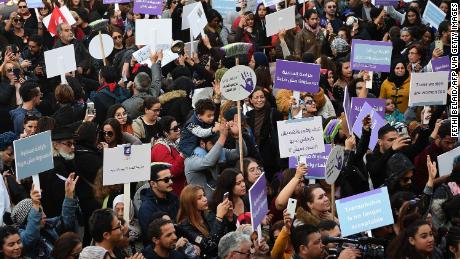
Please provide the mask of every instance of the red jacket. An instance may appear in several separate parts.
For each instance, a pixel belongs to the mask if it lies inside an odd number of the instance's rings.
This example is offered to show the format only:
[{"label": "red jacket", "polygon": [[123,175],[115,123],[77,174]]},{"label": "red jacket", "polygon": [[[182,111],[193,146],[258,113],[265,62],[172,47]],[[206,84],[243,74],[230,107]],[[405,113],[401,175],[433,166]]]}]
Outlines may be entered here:
[{"label": "red jacket", "polygon": [[184,172],[184,159],[176,148],[168,144],[160,139],[151,149],[151,162],[163,162],[171,164],[172,166],[170,169],[173,179],[173,192],[178,196],[180,196],[182,190],[186,184],[186,180]]}]

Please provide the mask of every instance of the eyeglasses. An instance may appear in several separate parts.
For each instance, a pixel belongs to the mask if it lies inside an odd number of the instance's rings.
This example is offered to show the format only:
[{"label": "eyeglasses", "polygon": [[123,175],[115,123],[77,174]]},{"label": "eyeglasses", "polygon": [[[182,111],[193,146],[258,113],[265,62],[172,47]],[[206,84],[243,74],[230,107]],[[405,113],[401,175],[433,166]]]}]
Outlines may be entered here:
[{"label": "eyeglasses", "polygon": [[113,131],[101,131],[102,135],[108,136],[109,137],[113,137],[114,133]]},{"label": "eyeglasses", "polygon": [[233,252],[243,255],[245,255],[247,259],[248,258],[252,258],[252,254],[253,253],[249,252],[246,253],[235,250]]},{"label": "eyeglasses", "polygon": [[118,35],[111,37],[116,40],[117,39],[122,39],[122,36],[121,35]]},{"label": "eyeglasses", "polygon": [[120,118],[127,117],[128,114],[125,112],[121,113],[119,113],[115,114],[116,119],[117,118]]},{"label": "eyeglasses", "polygon": [[171,128],[170,127],[170,131],[178,132],[180,129],[180,128],[177,124],[175,127]]},{"label": "eyeglasses", "polygon": [[74,146],[74,142],[70,141],[66,141],[68,142],[58,142],[61,144],[66,146],[70,148],[73,146]]},{"label": "eyeglasses", "polygon": [[162,110],[160,109],[150,109],[151,111],[155,113],[158,113]]},{"label": "eyeglasses", "polygon": [[172,177],[167,177],[163,178],[155,180],[157,182],[163,181],[165,183],[169,183],[171,181],[172,183]]},{"label": "eyeglasses", "polygon": [[311,105],[317,103],[313,100],[308,100],[304,102],[306,103],[304,104]]},{"label": "eyeglasses", "polygon": [[24,6],[18,6],[19,9],[23,9],[27,8],[27,5],[22,5]]},{"label": "eyeglasses", "polygon": [[122,224],[119,220],[118,225],[118,226],[114,228],[111,229],[111,231],[114,231],[120,229],[121,231],[122,225]]},{"label": "eyeglasses", "polygon": [[331,9],[335,9],[336,7],[334,4],[333,6],[329,6],[326,8]]}]

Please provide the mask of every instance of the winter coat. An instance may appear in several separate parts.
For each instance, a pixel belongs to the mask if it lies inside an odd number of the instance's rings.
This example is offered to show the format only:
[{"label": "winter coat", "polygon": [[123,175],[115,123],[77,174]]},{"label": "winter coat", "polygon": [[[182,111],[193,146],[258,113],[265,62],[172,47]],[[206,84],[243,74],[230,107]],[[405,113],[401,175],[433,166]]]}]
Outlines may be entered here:
[{"label": "winter coat", "polygon": [[410,81],[411,77],[409,76],[404,82],[402,86],[399,90],[396,90],[395,85],[393,82],[391,82],[387,79],[383,82],[381,87],[380,92],[379,98],[396,100],[396,102],[394,102],[396,106],[400,112],[404,113],[408,107],[409,94],[410,88]]},{"label": "winter coat", "polygon": [[53,156],[54,168],[43,173],[39,175],[41,186],[42,191],[41,196],[41,203],[45,212],[48,217],[56,217],[61,215],[62,210],[62,206],[65,195],[65,182],[67,178],[71,172],[75,172],[75,167],[74,160],[66,160],[60,156]]},{"label": "winter coat", "polygon": [[159,97],[162,107],[161,116],[170,116],[174,117],[179,125],[183,125],[186,121],[188,116],[193,109],[191,99],[187,96],[187,92],[184,90],[175,90],[165,93]]},{"label": "winter coat", "polygon": [[323,32],[320,29],[320,32],[316,35],[312,32],[304,28],[298,34],[297,32],[294,45],[295,51],[295,55],[302,57],[303,53],[307,52],[311,52],[317,58],[320,56],[323,43],[326,40]]},{"label": "winter coat", "polygon": [[[151,244],[151,245],[146,246],[141,252],[145,259],[164,259],[164,257],[160,257],[159,255],[154,252],[154,245]],[[171,259],[187,259],[187,257],[180,251],[175,250],[171,250],[168,257],[166,258]]]},{"label": "winter coat", "polygon": [[30,209],[27,219],[27,225],[23,226],[20,226],[19,231],[22,243],[24,247],[23,252],[24,255],[35,259],[40,259],[51,258],[51,252],[54,246],[54,244],[61,234],[71,231],[73,232],[77,232],[76,225],[76,219],[75,215],[78,207],[78,199],[72,199],[64,198],[63,202],[61,206],[63,209],[61,213],[56,217],[52,218],[47,218],[45,221],[45,226],[41,229],[40,224],[42,217],[42,213],[41,208],[38,212],[35,208]]},{"label": "winter coat", "polygon": [[76,186],[76,194],[80,201],[90,199],[94,199],[93,188],[90,184],[93,184],[98,171],[102,166],[103,160],[102,153],[94,147],[90,147],[85,145],[81,145],[77,144],[75,148],[75,172],[80,178]]},{"label": "winter coat", "polygon": [[219,240],[226,234],[232,231],[236,230],[236,216],[234,216],[233,221],[229,222],[225,216],[222,222],[218,220],[217,221],[215,213],[210,212],[204,216],[204,222],[209,232],[209,236],[205,236],[186,219],[182,222],[180,222],[178,226],[182,235],[186,238],[192,243],[199,246],[201,250],[201,257],[206,258],[213,258],[217,257],[218,247]]},{"label": "winter coat", "polygon": [[142,143],[152,143],[152,139],[155,140],[159,138],[159,135],[161,130],[157,121],[153,126],[155,130],[154,131],[153,136],[147,136],[147,135],[143,120],[142,117],[144,116],[139,116],[139,117],[134,120],[133,120],[132,124],[133,132],[134,137],[138,138]]},{"label": "winter coat", "polygon": [[154,193],[151,188],[141,190],[141,199],[142,203],[139,209],[138,218],[144,240],[144,244],[148,244],[152,241],[148,239],[148,226],[153,220],[152,216],[158,212],[166,212],[171,219],[176,219],[177,214],[179,207],[179,200],[177,196],[173,194],[169,193],[166,195],[166,199],[161,199],[157,197]]},{"label": "winter coat", "polygon": [[73,44],[74,48],[76,62],[76,66],[78,67],[82,67],[84,69],[89,69],[91,65],[91,57],[88,51],[81,41],[74,39],[69,43],[71,44],[64,44],[59,38],[56,42],[54,47],[57,48],[72,44]]},{"label": "winter coat", "polygon": [[67,125],[75,130],[76,130],[78,126],[82,123],[82,121],[85,116],[85,112],[84,106],[80,106],[76,104],[73,105],[69,104],[63,104],[65,105],[60,105],[59,109],[51,116],[56,120],[56,125],[65,126]]},{"label": "winter coat", "polygon": [[182,157],[176,147],[172,145],[166,139],[160,138],[153,146],[151,150],[151,162],[164,162],[168,163],[172,165],[170,169],[173,179],[173,192],[178,196],[180,196],[182,190],[186,184],[186,180],[184,172],[184,157]]},{"label": "winter coat", "polygon": [[212,129],[213,124],[208,124],[200,120],[195,112],[194,112],[192,116],[187,121],[182,129],[181,133],[181,137],[179,143],[179,150],[187,157],[191,156],[194,150],[199,144],[199,139],[209,137],[213,134]]}]

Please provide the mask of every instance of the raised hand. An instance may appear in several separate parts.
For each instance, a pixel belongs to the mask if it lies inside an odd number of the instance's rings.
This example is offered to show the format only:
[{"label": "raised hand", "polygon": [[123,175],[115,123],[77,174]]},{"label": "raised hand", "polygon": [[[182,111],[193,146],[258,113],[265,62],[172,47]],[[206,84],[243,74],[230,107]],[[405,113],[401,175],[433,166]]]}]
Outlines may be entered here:
[{"label": "raised hand", "polygon": [[72,199],[73,198],[76,184],[79,178],[79,176],[75,177],[75,173],[73,172],[71,173],[70,173],[65,183],[65,192],[66,198]]}]

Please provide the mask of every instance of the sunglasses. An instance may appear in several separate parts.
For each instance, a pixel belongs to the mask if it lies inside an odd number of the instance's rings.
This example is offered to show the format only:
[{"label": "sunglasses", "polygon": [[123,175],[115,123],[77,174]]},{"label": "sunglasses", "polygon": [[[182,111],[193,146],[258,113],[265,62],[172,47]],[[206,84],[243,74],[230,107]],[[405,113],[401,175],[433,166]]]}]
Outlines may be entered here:
[{"label": "sunglasses", "polygon": [[164,177],[166,178],[157,179],[156,182],[164,181],[162,182],[166,183],[172,182],[172,177]]},{"label": "sunglasses", "polygon": [[304,102],[305,104],[310,105],[317,103],[313,100],[308,100]]},{"label": "sunglasses", "polygon": [[121,35],[118,35],[111,37],[116,40],[116,39],[120,39],[123,37]]},{"label": "sunglasses", "polygon": [[27,8],[27,4],[26,6],[18,6],[19,9],[23,9]]},{"label": "sunglasses", "polygon": [[161,110],[162,109],[151,109],[152,112],[159,113]]},{"label": "sunglasses", "polygon": [[170,131],[178,132],[180,129],[180,128],[177,124],[175,127],[171,128],[170,127]]},{"label": "sunglasses", "polygon": [[113,137],[114,136],[114,132],[112,131],[101,131],[102,135],[108,136],[109,137]]},{"label": "sunglasses", "polygon": [[12,73],[14,70],[14,68],[9,68],[7,69],[6,70],[7,73]]},{"label": "sunglasses", "polygon": [[17,18],[13,19],[14,24],[15,23],[19,23],[23,21],[20,19],[15,19]]}]

